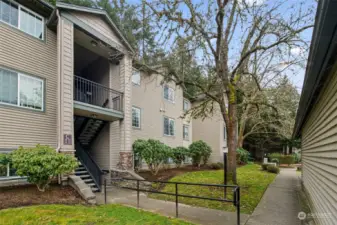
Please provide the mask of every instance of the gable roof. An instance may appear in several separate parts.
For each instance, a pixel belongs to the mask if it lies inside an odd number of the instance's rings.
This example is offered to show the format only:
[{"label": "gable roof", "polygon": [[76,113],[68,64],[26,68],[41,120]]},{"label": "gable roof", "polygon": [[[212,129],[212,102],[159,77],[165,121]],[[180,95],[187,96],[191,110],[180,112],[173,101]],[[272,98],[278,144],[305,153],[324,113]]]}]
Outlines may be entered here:
[{"label": "gable roof", "polygon": [[127,48],[134,54],[135,52],[131,45],[124,36],[121,32],[117,27],[105,10],[92,8],[88,7],[79,6],[65,3],[61,2],[57,2],[56,4],[56,8],[63,9],[72,10],[77,11],[90,13],[98,15],[111,27],[113,31],[115,31],[118,36],[122,41]]},{"label": "gable roof", "polygon": [[295,124],[293,135],[293,137],[299,137],[303,126],[314,104],[317,100],[318,96],[322,90],[322,86],[327,78],[332,67],[331,65],[336,62],[337,36],[337,0],[320,0],[318,4],[314,28],[307,65],[303,87]]}]

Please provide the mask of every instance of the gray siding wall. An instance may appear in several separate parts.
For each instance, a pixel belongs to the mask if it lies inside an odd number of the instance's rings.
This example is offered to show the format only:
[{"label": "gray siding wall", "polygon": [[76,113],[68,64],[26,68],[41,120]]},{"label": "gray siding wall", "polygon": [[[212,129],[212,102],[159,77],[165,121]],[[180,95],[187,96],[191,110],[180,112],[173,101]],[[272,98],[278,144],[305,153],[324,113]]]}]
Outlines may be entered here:
[{"label": "gray siding wall", "polygon": [[[224,129],[225,124],[221,115],[219,109],[214,109],[213,115],[209,115],[206,119],[197,118],[192,120],[193,126],[193,141],[203,140],[212,148],[212,152],[210,157],[209,162],[223,162],[223,151],[227,144],[224,138]],[[199,103],[194,103],[197,104]]]},{"label": "gray siding wall", "polygon": [[110,125],[109,123],[104,126],[104,127],[99,134],[93,143],[91,147],[91,154],[96,163],[100,166],[101,169],[110,169],[109,151],[110,145],[110,135],[109,128],[110,130]]},{"label": "gray siding wall", "polygon": [[322,89],[322,91],[317,101],[309,115],[307,120],[304,125],[302,132],[302,137],[303,183],[311,199],[313,213],[318,213],[315,215],[327,215],[328,218],[321,217],[316,219],[318,224],[336,224],[337,218],[337,133],[337,81],[336,64],[335,66],[333,72]]},{"label": "gray siding wall", "polygon": [[[163,94],[163,87],[161,83],[163,78],[159,75],[154,74],[150,76],[142,72],[141,73],[141,85],[133,85],[132,92],[132,105],[141,109],[141,128],[133,128],[132,133],[132,142],[138,139],[150,139],[148,138],[156,139],[172,147],[183,146],[183,119],[179,117],[183,116],[183,91],[172,83],[168,85],[174,89],[175,89],[175,102],[173,103],[164,99]],[[175,120],[175,136],[165,136],[164,133],[164,124],[163,126],[164,116],[171,118]]]},{"label": "gray siding wall", "polygon": [[40,112],[13,106],[0,105],[0,148],[11,149],[15,149],[20,145],[29,147],[34,146],[38,143],[52,146],[56,148],[57,144],[57,42],[56,34],[47,28],[45,30],[45,42],[28,35],[17,29],[0,22],[0,66],[4,66],[23,73],[45,79],[45,112]]}]

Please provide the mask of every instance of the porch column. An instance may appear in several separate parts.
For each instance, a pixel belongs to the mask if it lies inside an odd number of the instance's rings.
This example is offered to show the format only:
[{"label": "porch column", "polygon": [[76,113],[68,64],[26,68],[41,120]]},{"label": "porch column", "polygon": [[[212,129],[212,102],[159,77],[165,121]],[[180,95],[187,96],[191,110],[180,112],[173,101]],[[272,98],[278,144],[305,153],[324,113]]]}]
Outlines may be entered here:
[{"label": "porch column", "polygon": [[132,86],[131,82],[132,66],[132,60],[130,55],[126,54],[123,58],[120,63],[120,84],[121,90],[124,94],[123,99],[124,114],[124,118],[121,122],[120,127],[120,137],[121,141],[119,157],[119,166],[125,169],[133,169],[132,150],[132,104],[131,100],[132,96]]},{"label": "porch column", "polygon": [[74,138],[73,107],[73,86],[74,62],[73,58],[74,44],[74,31],[73,24],[67,20],[61,17],[59,20],[57,28],[58,62],[58,142],[59,152],[70,154],[74,154],[75,151],[74,146]]}]

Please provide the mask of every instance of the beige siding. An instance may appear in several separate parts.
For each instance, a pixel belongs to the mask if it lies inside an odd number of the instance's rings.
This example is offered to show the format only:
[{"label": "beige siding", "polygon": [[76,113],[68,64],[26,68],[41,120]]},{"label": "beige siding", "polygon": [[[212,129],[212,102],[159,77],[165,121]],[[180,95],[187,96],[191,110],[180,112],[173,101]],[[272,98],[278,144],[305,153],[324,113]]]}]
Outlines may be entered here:
[{"label": "beige siding", "polygon": [[109,123],[104,126],[104,127],[99,134],[93,143],[91,147],[91,154],[96,163],[100,166],[101,169],[110,169],[110,161],[109,157],[110,145],[110,127]]},{"label": "beige siding", "polygon": [[313,205],[312,205],[314,213],[319,213],[316,215],[327,215],[333,218],[317,218],[318,224],[334,224],[337,219],[337,133],[337,81],[336,64],[330,77],[332,78],[326,82],[325,86],[321,88],[322,91],[317,101],[309,115],[307,120],[304,125],[302,132],[302,148],[303,170],[303,183],[311,198]]},{"label": "beige siding", "polygon": [[[215,110],[213,115],[210,115],[206,118],[204,120],[200,118],[193,119],[193,141],[204,140],[212,149],[212,153],[209,160],[211,162],[221,162],[223,159],[222,154],[223,156],[223,151],[226,146],[226,140],[224,140],[224,122],[219,110]],[[197,104],[199,103],[194,103]]]},{"label": "beige siding", "polygon": [[[169,86],[175,89],[175,102],[172,103],[164,99],[163,94],[163,87],[161,83],[162,79],[161,75],[152,75],[150,76],[141,72],[141,85],[133,85],[132,92],[132,105],[141,109],[141,129],[133,128],[132,133],[132,142],[138,139],[150,139],[148,138],[156,139],[172,147],[183,146],[183,119],[181,117],[183,113],[183,93],[181,89],[173,84],[169,84]],[[164,116],[171,118],[175,120],[175,136],[173,137],[164,136],[164,128],[163,124]]]},{"label": "beige siding", "polygon": [[121,46],[122,46],[122,44],[116,33],[113,31],[109,24],[106,23],[100,16],[93,14],[82,12],[72,12],[72,15],[76,16],[79,19],[84,22],[92,28],[106,37],[116,42]]},{"label": "beige siding", "polygon": [[[60,151],[74,151],[74,138],[73,107],[73,87],[74,65],[74,54],[73,56],[74,48],[74,28],[72,23],[62,18],[61,18],[58,24],[58,38],[59,44],[58,48],[60,60],[59,76],[60,80],[59,85],[60,94],[59,105],[60,124],[59,129],[59,141]],[[71,135],[73,140],[72,144],[65,145],[64,140],[63,142],[64,135]]]},{"label": "beige siding", "polygon": [[14,149],[21,145],[24,146],[34,146],[38,143],[49,145],[56,148],[57,144],[57,53],[56,34],[48,29],[46,29],[45,41],[39,40],[1,22],[0,23],[0,65],[30,75],[45,79],[45,112],[40,112],[13,106],[0,105],[0,148]]},{"label": "beige siding", "polygon": [[131,99],[132,95],[131,82],[132,60],[129,55],[125,55],[121,61],[119,66],[110,65],[110,87],[119,91],[123,92],[124,119],[120,121],[116,121],[110,124],[110,130],[110,168],[116,168],[119,162],[119,158],[120,152],[132,152],[131,131]]}]

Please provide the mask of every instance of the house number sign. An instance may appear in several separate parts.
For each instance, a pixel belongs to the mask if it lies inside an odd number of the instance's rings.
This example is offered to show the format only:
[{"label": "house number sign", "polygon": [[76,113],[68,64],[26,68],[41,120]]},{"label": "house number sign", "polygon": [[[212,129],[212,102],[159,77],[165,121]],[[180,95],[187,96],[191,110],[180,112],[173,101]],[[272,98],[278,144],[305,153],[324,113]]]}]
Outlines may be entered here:
[{"label": "house number sign", "polygon": [[64,134],[64,145],[72,145],[72,135],[68,134]]}]

